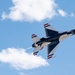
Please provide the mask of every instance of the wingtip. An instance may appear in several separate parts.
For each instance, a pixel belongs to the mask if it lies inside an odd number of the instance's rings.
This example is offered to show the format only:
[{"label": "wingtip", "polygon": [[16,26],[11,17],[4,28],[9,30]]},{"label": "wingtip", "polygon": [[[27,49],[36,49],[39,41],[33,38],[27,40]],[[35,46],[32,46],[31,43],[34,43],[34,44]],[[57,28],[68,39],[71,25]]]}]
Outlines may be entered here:
[{"label": "wingtip", "polygon": [[52,56],[50,55],[48,55],[48,59],[52,58]]},{"label": "wingtip", "polygon": [[43,25],[45,26],[43,27],[47,27],[50,26],[49,23],[47,23]]},{"label": "wingtip", "polygon": [[32,33],[32,38],[37,37],[37,35],[33,34]]},{"label": "wingtip", "polygon": [[34,56],[37,55],[38,51],[36,52],[33,53]]},{"label": "wingtip", "polygon": [[34,53],[33,53],[34,56],[38,55]]},{"label": "wingtip", "polygon": [[35,36],[35,34],[32,34],[32,36]]},{"label": "wingtip", "polygon": [[55,54],[50,54],[52,55],[48,55],[48,59],[53,58],[51,57]]}]

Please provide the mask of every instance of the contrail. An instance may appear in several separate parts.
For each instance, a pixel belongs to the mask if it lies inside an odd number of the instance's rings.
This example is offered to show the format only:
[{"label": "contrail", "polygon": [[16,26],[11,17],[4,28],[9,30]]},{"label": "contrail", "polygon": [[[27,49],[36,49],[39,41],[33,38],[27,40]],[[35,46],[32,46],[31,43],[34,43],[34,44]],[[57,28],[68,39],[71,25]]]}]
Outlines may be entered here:
[{"label": "contrail", "polygon": [[24,50],[28,50],[32,48],[33,47],[29,47]]}]

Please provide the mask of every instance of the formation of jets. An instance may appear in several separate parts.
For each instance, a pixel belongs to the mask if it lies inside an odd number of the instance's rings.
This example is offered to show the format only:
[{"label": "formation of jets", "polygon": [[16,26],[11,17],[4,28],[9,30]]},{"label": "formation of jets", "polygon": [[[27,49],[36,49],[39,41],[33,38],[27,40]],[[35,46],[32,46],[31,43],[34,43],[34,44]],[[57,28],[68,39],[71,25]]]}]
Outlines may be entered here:
[{"label": "formation of jets", "polygon": [[32,35],[32,40],[34,43],[32,45],[33,49],[34,47],[33,55],[37,55],[38,52],[42,49],[43,49],[43,47],[47,46],[47,52],[48,56],[47,56],[49,60],[50,57],[51,59],[54,54],[56,48],[60,42],[66,38],[75,34],[75,29],[70,31],[67,31],[60,33],[53,28],[50,24],[46,23],[45,25],[44,23],[45,33],[46,33],[46,37],[42,37],[42,38],[37,37],[37,35],[33,34]]}]

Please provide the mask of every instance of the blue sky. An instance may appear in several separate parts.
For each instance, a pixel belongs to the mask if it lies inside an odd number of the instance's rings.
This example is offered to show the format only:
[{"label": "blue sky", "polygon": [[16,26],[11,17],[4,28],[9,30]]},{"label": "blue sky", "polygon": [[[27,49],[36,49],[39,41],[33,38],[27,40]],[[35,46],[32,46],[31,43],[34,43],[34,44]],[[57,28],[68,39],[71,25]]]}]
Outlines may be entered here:
[{"label": "blue sky", "polygon": [[[38,35],[40,37],[44,37],[45,35],[45,33],[43,25],[44,24],[48,22],[49,23],[57,30],[61,32],[64,31],[71,30],[75,28],[75,7],[74,9],[75,1],[73,0],[68,1],[66,0],[30,0],[10,0],[4,1],[6,0],[1,0],[0,3],[0,75],[36,75],[71,75],[71,74],[74,75],[75,73],[75,59],[74,61],[75,53],[75,36],[72,36],[68,38],[61,42],[55,52],[55,58],[48,60],[47,57],[46,47],[41,51],[39,52],[37,56],[34,57],[32,54],[33,50],[33,48],[31,48],[32,42],[31,35],[34,33]],[[30,48],[32,49],[27,49]]]}]

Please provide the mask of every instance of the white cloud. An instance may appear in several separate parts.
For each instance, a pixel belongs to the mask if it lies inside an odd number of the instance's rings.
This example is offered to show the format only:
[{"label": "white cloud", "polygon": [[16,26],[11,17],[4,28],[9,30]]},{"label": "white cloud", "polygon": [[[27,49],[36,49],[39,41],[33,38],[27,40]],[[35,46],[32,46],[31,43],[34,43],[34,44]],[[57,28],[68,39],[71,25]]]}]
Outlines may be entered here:
[{"label": "white cloud", "polygon": [[28,74],[21,72],[20,75],[30,75]]},{"label": "white cloud", "polygon": [[5,50],[2,50],[0,53],[0,62],[4,63],[8,63],[9,64],[16,69],[26,69],[26,70],[40,67],[41,66],[45,66],[49,65],[47,61],[40,56],[33,56],[33,55],[31,52],[30,54],[26,53],[25,49],[19,49],[13,48],[9,48]]},{"label": "white cloud", "polygon": [[67,14],[64,10],[60,9],[58,11],[59,15],[63,16],[64,18],[65,16],[66,18]]},{"label": "white cloud", "polygon": [[7,16],[5,12],[3,12],[2,16],[2,20],[3,20],[7,18]]},{"label": "white cloud", "polygon": [[72,17],[75,17],[75,14],[73,13],[72,12],[70,16]]},{"label": "white cloud", "polygon": [[39,21],[49,18],[51,19],[52,18],[56,15],[56,11],[55,10],[57,6],[57,5],[54,0],[12,0],[13,4],[14,5],[10,7],[10,13],[8,14],[4,13],[6,14],[3,13],[2,15],[2,19],[4,19],[8,18],[14,21],[35,21],[33,20],[38,21]]}]

